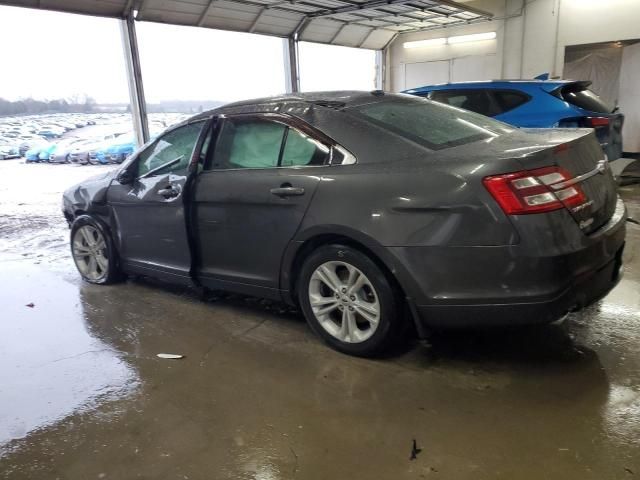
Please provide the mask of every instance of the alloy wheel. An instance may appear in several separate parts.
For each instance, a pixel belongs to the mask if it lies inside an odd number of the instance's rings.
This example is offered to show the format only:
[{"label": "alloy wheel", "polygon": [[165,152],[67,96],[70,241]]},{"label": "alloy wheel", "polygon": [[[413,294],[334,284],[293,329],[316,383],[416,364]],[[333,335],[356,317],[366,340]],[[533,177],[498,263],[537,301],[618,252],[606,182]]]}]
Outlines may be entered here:
[{"label": "alloy wheel", "polygon": [[108,261],[106,240],[103,235],[96,227],[89,225],[85,225],[77,229],[74,236],[72,244],[73,258],[78,269],[83,276],[93,281],[98,281],[104,278],[108,275],[109,261]]},{"label": "alloy wheel", "polygon": [[362,271],[347,262],[341,261],[329,261],[318,266],[310,278],[308,290],[310,306],[319,324],[331,335],[342,342],[351,343],[358,343],[366,341],[374,334],[379,324],[381,311],[378,296],[372,283]]}]

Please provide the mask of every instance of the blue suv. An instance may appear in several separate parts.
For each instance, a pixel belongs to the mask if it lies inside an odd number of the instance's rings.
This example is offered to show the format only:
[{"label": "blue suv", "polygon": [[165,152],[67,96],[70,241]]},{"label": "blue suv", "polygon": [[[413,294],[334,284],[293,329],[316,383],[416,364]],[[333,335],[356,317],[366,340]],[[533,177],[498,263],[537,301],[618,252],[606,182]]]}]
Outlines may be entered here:
[{"label": "blue suv", "polygon": [[428,98],[432,100],[473,111],[519,127],[540,128],[564,127],[569,128],[594,128],[599,141],[610,160],[616,160],[622,156],[622,129],[624,117],[614,105],[610,105],[588,88],[592,83],[587,81],[553,80],[495,80],[483,82],[463,82],[434,85],[411,89],[402,92]]}]

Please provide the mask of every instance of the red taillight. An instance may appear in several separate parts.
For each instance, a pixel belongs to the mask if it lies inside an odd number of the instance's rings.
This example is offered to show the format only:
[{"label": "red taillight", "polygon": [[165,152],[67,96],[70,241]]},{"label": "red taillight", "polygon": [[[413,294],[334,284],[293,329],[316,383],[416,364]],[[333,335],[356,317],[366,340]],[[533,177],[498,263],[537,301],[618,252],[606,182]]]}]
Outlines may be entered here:
[{"label": "red taillight", "polygon": [[572,207],[583,204],[586,200],[585,195],[577,184],[563,187],[561,183],[571,179],[571,175],[565,170],[559,167],[546,167],[539,169],[486,177],[483,180],[484,185],[506,214],[513,215],[548,212],[566,207]]},{"label": "red taillight", "polygon": [[609,126],[610,120],[608,117],[586,117],[585,119],[585,123],[587,127],[595,128],[605,126]]}]

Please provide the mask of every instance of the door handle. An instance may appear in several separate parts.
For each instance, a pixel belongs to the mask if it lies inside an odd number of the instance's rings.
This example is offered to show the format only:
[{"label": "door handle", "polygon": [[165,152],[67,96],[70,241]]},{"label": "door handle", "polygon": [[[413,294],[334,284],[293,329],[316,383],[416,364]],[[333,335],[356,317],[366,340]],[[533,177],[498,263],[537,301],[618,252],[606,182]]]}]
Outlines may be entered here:
[{"label": "door handle", "polygon": [[272,188],[270,191],[271,194],[282,197],[295,196],[299,196],[304,195],[305,191],[304,188],[299,187],[295,187],[288,185],[290,186],[283,186],[276,188]]},{"label": "door handle", "polygon": [[157,190],[157,193],[167,199],[169,198],[173,198],[177,197],[180,193],[180,191],[173,186],[170,186],[165,188]]}]

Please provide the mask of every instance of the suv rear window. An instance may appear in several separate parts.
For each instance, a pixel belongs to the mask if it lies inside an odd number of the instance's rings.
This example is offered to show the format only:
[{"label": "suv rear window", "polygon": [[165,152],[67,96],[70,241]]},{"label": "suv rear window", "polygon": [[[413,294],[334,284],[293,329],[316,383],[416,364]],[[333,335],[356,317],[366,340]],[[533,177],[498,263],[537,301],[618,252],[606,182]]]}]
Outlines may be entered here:
[{"label": "suv rear window", "polygon": [[471,112],[464,111],[417,97],[400,98],[396,97],[392,100],[387,99],[383,101],[349,108],[349,111],[354,112],[368,121],[434,150],[460,145],[501,135],[513,131],[508,125],[485,116]]},{"label": "suv rear window", "polygon": [[586,110],[599,113],[611,113],[615,107],[604,100],[585,86],[576,84],[563,87],[560,91],[560,95],[562,99],[573,105]]},{"label": "suv rear window", "polygon": [[529,96],[523,93],[513,90],[479,89],[465,89],[463,90],[441,90],[433,91],[429,94],[429,98],[435,101],[489,116],[495,116],[512,110],[522,105],[530,100]]},{"label": "suv rear window", "polygon": [[472,111],[483,115],[494,116],[500,113],[496,108],[491,99],[485,90],[471,89],[457,90],[435,91],[430,95],[430,99],[442,103]]},{"label": "suv rear window", "polygon": [[526,94],[517,91],[511,90],[494,90],[492,93],[498,104],[499,105],[500,113],[504,113],[514,109],[528,102],[531,97]]}]

